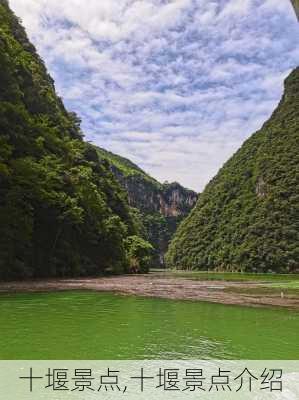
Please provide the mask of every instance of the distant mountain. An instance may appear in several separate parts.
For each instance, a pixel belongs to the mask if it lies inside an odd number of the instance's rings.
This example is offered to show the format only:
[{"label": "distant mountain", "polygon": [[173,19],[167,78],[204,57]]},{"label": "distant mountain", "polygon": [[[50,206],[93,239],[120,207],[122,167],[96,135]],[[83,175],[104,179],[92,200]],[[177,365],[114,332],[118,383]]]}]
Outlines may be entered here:
[{"label": "distant mountain", "polygon": [[164,255],[168,247],[168,244],[172,237],[179,223],[186,217],[197,202],[198,196],[194,191],[185,188],[176,182],[162,184],[153,178],[129,160],[107,151],[101,148],[96,148],[100,159],[107,161],[111,170],[118,181],[128,194],[129,205],[139,211],[141,219],[145,229],[145,236],[156,250],[156,264],[164,263]]},{"label": "distant mountain", "polygon": [[228,161],[202,193],[196,206],[191,213],[179,227],[171,243],[167,256],[168,265],[178,268],[195,269],[291,272],[299,271],[299,67],[290,74],[285,83],[285,91],[279,106],[262,128],[246,141],[239,151]]}]

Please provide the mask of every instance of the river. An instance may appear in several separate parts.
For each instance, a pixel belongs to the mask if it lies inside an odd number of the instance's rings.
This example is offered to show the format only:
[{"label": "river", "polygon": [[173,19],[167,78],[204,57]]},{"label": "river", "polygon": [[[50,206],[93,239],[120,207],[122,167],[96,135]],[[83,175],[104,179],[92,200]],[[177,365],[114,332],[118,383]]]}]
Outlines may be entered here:
[{"label": "river", "polygon": [[253,308],[192,301],[179,301],[164,299],[127,296],[89,291],[72,291],[68,292],[24,294],[1,294],[0,299],[0,332],[1,338],[0,359],[165,359],[299,359],[299,312],[272,308]]}]

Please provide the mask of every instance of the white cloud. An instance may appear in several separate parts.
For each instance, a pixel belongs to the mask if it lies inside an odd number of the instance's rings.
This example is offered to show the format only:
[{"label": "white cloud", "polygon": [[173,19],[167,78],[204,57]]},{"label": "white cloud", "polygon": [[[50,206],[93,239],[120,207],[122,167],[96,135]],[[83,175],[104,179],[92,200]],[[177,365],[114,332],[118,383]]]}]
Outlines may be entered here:
[{"label": "white cloud", "polygon": [[254,132],[271,113],[281,96],[283,80],[299,60],[298,25],[289,1],[273,0],[91,0],[10,0],[11,6],[22,19],[29,35],[47,64],[56,82],[57,88],[69,108],[81,115],[87,139],[131,159],[159,180],[176,180],[189,187],[200,190],[250,134]]}]

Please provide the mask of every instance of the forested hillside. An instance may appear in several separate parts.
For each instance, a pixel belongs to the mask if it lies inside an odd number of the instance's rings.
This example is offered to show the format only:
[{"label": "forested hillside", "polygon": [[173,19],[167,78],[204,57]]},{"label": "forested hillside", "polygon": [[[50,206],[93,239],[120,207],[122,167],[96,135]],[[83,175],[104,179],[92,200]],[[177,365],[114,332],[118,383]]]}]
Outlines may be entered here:
[{"label": "forested hillside", "polygon": [[27,38],[26,34],[18,19],[11,11],[6,0],[0,0],[0,219],[0,279],[97,274],[104,271],[119,272],[127,271],[132,261],[135,269],[141,266],[137,257],[144,256],[142,262],[148,258],[152,247],[138,236],[139,232],[138,222],[127,202],[127,195],[115,178],[106,162],[100,159],[94,147],[83,142],[80,122],[76,115],[67,111],[60,98],[56,95],[53,81],[48,74],[44,64]]},{"label": "forested hillside", "polygon": [[118,181],[128,194],[129,205],[135,210],[135,216],[140,219],[141,229],[144,233],[144,238],[150,242],[154,248],[154,253],[153,266],[160,266],[164,264],[164,256],[168,248],[169,243],[178,226],[181,222],[189,213],[196,203],[198,196],[194,191],[185,188],[176,182],[162,184],[153,178],[129,160],[119,156],[100,148],[96,148],[100,159],[105,160],[109,163],[110,168]]},{"label": "forested hillside", "polygon": [[170,246],[167,256],[168,266],[187,269],[209,269],[228,270],[293,272],[299,270],[299,67],[286,79],[285,92],[278,107],[270,119],[261,129],[245,142],[241,149],[228,161],[202,193],[194,210],[180,226]]}]

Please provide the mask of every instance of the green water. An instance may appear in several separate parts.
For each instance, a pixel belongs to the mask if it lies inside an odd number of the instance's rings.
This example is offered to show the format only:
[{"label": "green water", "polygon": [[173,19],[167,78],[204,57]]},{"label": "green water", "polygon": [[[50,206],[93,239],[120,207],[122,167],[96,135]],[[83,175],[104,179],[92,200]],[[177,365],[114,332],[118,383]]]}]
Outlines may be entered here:
[{"label": "green water", "polygon": [[0,359],[178,359],[185,358],[212,359],[299,359],[299,314],[293,311],[218,305],[206,303],[120,296],[86,291],[78,292],[0,295],[0,336],[1,340]]}]

